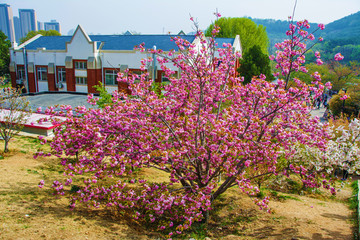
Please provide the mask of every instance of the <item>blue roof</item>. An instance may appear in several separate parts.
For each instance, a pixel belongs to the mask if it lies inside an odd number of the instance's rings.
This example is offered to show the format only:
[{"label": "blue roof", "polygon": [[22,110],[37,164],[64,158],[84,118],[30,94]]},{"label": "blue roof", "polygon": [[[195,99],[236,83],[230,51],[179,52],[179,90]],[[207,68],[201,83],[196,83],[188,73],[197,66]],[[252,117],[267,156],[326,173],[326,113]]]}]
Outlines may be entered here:
[{"label": "blue roof", "polygon": [[234,42],[234,38],[215,38],[216,43],[218,44],[218,48],[223,48],[223,47],[224,42],[226,44],[230,43],[232,46]]},{"label": "blue roof", "polygon": [[66,48],[66,42],[70,42],[72,37],[73,36],[42,36],[40,37],[34,41],[26,45],[26,49],[31,50],[36,50],[39,48],[45,48],[48,50],[65,50]]},{"label": "blue roof", "polygon": [[[166,51],[173,50],[171,49],[177,50],[177,47],[173,40],[171,42],[171,38],[177,35],[89,35],[90,39],[96,42],[96,46],[98,49],[103,41],[104,44],[101,50],[133,50],[135,46],[145,43],[145,48],[149,49],[154,47],[155,45],[157,49],[160,49]],[[66,42],[70,42],[73,36],[42,36],[37,39],[26,46],[26,49],[31,50],[36,50],[39,48],[46,48],[46,50],[66,50]],[[222,48],[223,43],[233,43],[234,39],[232,38],[217,38],[215,42],[218,42],[218,47]],[[180,37],[192,43],[195,39],[195,35],[184,35]]]},{"label": "blue roof", "polygon": [[[145,44],[145,48],[149,49],[154,47],[155,45],[157,49],[161,49],[167,51],[174,49],[178,49],[174,41],[171,41],[171,37],[175,37],[175,35],[92,35],[88,37],[90,37],[92,41],[97,41],[104,42],[103,50],[133,50],[135,46],[137,46],[143,43]],[[194,42],[195,36],[180,36],[190,42]]]}]

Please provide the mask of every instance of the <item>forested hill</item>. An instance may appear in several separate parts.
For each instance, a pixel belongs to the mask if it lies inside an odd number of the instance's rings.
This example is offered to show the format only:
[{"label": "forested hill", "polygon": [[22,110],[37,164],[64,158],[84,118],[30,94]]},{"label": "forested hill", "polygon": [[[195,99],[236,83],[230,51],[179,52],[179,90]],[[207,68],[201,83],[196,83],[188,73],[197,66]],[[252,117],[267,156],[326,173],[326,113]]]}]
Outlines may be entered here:
[{"label": "forested hill", "polygon": [[[337,39],[354,39],[354,44],[360,44],[360,11],[356,13],[327,24],[325,30],[321,34],[324,38],[328,40]],[[263,25],[266,29],[271,42],[276,42],[285,38],[286,38],[285,33],[289,26],[288,21],[277,20],[271,19],[261,19],[251,18],[255,23]],[[313,28],[317,27],[318,23],[309,23]]]},{"label": "forested hill", "polygon": [[356,13],[345,17],[335,21],[326,25],[325,31],[325,35],[326,39],[348,39],[353,38],[357,40],[357,44],[360,44],[360,11]]},{"label": "forested hill", "polygon": [[[353,61],[355,60],[360,61],[360,11],[330,23],[325,26],[325,30],[320,32],[321,36],[324,37],[325,41],[324,43],[319,45],[319,50],[324,50],[328,53],[327,56],[330,60],[332,54],[338,52],[342,52],[345,56],[345,61]],[[288,21],[277,20],[269,19],[252,19],[255,23],[263,25],[266,29],[270,41],[270,45],[269,52],[273,54],[275,51],[274,44],[278,42],[282,42],[287,36],[285,34],[289,27]],[[310,23],[311,27],[309,30],[309,32],[317,28],[318,23]]]}]

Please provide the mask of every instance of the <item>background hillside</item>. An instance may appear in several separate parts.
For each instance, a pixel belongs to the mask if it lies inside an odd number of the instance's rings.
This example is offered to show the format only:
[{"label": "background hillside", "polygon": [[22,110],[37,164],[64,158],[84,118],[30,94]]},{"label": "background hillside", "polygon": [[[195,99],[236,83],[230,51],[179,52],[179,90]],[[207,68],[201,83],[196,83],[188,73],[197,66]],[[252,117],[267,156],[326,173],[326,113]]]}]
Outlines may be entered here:
[{"label": "background hillside", "polygon": [[[324,60],[328,60],[332,58],[334,53],[341,52],[345,57],[346,62],[355,60],[360,62],[360,11],[356,13],[327,24],[325,30],[321,32],[321,36],[323,36],[325,40],[323,43],[318,45],[316,50],[322,50]],[[272,55],[277,50],[273,47],[275,43],[283,41],[286,37],[285,33],[288,28],[289,23],[286,21],[270,19],[262,19],[250,18],[257,24],[263,25],[266,29],[270,42],[269,47],[269,51]],[[310,23],[311,27],[310,32],[317,28],[318,23]]]},{"label": "background hillside", "polygon": [[326,25],[325,32],[325,37],[328,39],[354,39],[354,43],[360,44],[360,11],[356,13],[345,17],[335,21]]}]

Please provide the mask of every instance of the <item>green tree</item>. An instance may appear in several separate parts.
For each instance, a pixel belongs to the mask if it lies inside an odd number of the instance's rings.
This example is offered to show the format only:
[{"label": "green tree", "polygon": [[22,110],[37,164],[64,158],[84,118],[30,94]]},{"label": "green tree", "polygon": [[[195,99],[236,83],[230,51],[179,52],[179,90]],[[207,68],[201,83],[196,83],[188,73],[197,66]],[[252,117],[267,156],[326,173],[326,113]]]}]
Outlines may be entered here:
[{"label": "green tree", "polygon": [[240,62],[240,66],[238,70],[239,74],[244,77],[244,84],[250,83],[252,78],[255,76],[259,76],[260,74],[264,74],[267,78],[268,82],[274,80],[274,76],[272,74],[270,64],[270,60],[268,56],[268,55],[263,53],[260,46],[258,45],[254,45],[247,51],[243,54],[243,58],[239,60]]},{"label": "green tree", "polygon": [[358,84],[359,80],[358,78],[360,73],[360,67],[358,63],[356,62],[351,62],[348,64],[342,64],[338,62],[333,61],[328,64],[329,70],[329,74],[330,78],[328,81],[332,82],[333,90],[337,90],[337,91],[343,88],[349,88],[347,87],[354,84]]},{"label": "green tree", "polygon": [[355,85],[348,89],[346,93],[349,97],[345,100],[341,100],[341,98],[344,94],[344,91],[342,90],[339,91],[339,94],[333,96],[330,101],[329,103],[329,107],[333,115],[339,116],[342,112],[346,114],[348,116],[358,117],[359,116],[360,108],[360,85]]},{"label": "green tree", "polygon": [[39,34],[40,34],[44,36],[61,36],[61,35],[58,31],[54,30],[50,30],[46,31],[44,30],[41,30],[37,31],[32,31],[28,32],[28,33],[25,37],[20,39],[20,44],[21,44]]},{"label": "green tree", "polygon": [[212,24],[208,27],[205,33],[206,36],[210,36],[215,24],[220,27],[220,31],[217,37],[233,38],[237,35],[240,36],[242,51],[245,52],[249,50],[252,46],[256,45],[260,46],[262,52],[267,54],[268,50],[269,40],[266,32],[266,28],[261,25],[257,25],[253,20],[246,18],[232,18],[221,18],[217,20]]},{"label": "green tree", "polygon": [[0,76],[2,76],[9,73],[9,68],[10,58],[9,49],[11,46],[11,44],[6,35],[1,31],[0,32]]},{"label": "green tree", "polygon": [[[331,82],[332,86],[332,90],[338,91],[343,88],[347,88],[353,85],[359,84],[360,68],[359,63],[355,62],[349,62],[348,64],[344,64],[334,61],[330,61],[328,64],[318,65],[315,63],[311,63],[306,65],[307,69],[311,72],[317,72],[321,75],[322,83]],[[310,84],[315,79],[309,73],[305,73],[298,71],[300,72],[294,72],[293,76],[298,78],[305,82],[305,83]]]}]

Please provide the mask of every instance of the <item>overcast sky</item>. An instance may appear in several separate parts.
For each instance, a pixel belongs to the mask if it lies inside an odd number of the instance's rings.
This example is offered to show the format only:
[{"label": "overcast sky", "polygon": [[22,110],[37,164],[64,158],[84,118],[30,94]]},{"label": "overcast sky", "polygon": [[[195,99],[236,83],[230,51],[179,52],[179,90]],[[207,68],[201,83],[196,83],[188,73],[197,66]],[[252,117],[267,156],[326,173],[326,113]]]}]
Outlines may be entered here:
[{"label": "overcast sky", "polygon": [[[288,16],[292,14],[295,0],[180,0],[182,1],[172,0],[79,0],[0,0],[0,3],[6,3],[10,5],[14,16],[18,16],[18,9],[35,9],[38,21],[45,22],[55,19],[61,24],[61,33],[65,35],[79,24],[83,27],[88,34],[119,34],[129,30],[139,32],[143,34],[159,34],[171,32],[175,34],[182,30],[187,33],[192,31],[192,25],[188,18],[190,14],[197,19],[201,28],[204,29],[216,18],[213,14],[217,8],[223,17],[240,17],[249,16],[253,18],[268,18],[286,20]],[[296,20],[307,19],[311,22],[322,23],[326,24],[341,18],[360,11],[360,0],[298,0],[295,17]]]}]

